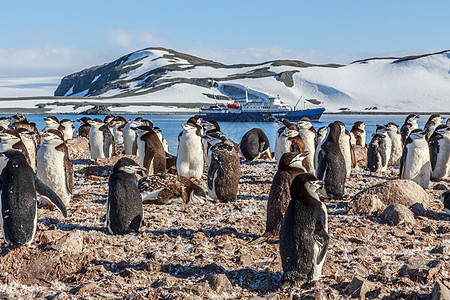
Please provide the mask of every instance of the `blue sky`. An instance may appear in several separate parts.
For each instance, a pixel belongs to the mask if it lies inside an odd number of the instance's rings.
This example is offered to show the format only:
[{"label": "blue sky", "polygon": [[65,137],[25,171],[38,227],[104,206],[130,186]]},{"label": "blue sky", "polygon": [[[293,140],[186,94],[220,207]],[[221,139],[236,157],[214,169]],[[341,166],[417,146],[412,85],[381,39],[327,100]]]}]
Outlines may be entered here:
[{"label": "blue sky", "polygon": [[375,56],[404,55],[430,52],[448,49],[450,38],[449,27],[450,1],[283,1],[237,1],[233,0],[223,1],[83,1],[21,1],[1,1],[2,13],[0,20],[0,77],[43,76],[62,76],[89,67],[111,61],[123,55],[143,48],[161,46],[226,63],[260,62],[272,59],[296,59],[314,63],[348,63],[357,59]]}]

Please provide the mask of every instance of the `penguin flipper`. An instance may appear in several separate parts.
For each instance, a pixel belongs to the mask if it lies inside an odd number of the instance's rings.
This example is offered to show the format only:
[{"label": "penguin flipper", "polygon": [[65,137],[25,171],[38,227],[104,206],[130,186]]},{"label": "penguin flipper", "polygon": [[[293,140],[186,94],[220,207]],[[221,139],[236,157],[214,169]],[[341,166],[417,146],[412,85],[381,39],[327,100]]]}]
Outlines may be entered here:
[{"label": "penguin flipper", "polygon": [[67,217],[67,210],[64,204],[58,195],[37,177],[35,177],[35,184],[36,190],[39,194],[47,197],[60,211],[63,215],[65,217]]},{"label": "penguin flipper", "polygon": [[317,176],[316,177],[320,180],[324,180],[325,174],[327,167],[325,159],[325,155],[323,150],[322,149],[319,153],[317,163],[318,161],[318,166],[316,166],[316,172]]}]

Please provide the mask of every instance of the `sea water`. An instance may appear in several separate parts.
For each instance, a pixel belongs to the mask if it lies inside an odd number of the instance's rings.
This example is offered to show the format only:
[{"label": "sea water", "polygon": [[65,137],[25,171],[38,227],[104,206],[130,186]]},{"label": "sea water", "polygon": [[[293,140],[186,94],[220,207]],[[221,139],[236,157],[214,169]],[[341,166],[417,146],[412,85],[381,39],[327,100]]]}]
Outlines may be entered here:
[{"label": "sea water", "polygon": [[[350,131],[354,123],[358,121],[362,121],[366,123],[366,143],[370,142],[371,136],[375,133],[377,125],[384,125],[390,122],[394,122],[401,127],[407,115],[349,115],[323,114],[319,121],[312,122],[316,130],[333,122],[338,120],[343,122],[348,130]],[[161,115],[121,115],[128,120],[133,120],[139,116],[151,120],[154,125],[162,129],[162,133],[169,145],[169,151],[176,156],[178,143],[178,136],[182,129],[181,124],[185,123],[191,115]],[[219,122],[222,132],[230,139],[237,143],[239,143],[243,135],[252,128],[261,128],[266,134],[269,140],[272,152],[274,150],[276,133],[279,128],[276,122]],[[25,116],[31,122],[35,122],[39,132],[45,127],[45,123],[43,119],[46,115],[34,115],[30,114]],[[71,115],[65,114],[63,115],[55,115],[59,120],[68,119],[75,121],[84,115]],[[421,115],[418,121],[419,128],[423,128],[430,115]],[[89,117],[103,119],[106,115],[90,115]],[[79,125],[76,121],[74,125],[77,130]],[[444,114],[445,120],[450,117]]]}]

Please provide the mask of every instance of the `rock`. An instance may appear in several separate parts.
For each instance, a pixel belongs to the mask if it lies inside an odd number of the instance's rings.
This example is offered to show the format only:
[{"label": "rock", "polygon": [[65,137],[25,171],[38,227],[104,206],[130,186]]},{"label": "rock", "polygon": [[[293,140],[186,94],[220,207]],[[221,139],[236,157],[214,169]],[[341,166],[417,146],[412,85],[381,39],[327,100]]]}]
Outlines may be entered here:
[{"label": "rock", "polygon": [[412,280],[424,284],[428,284],[436,279],[440,272],[443,266],[442,261],[434,261],[428,262],[422,259],[411,259],[404,265],[403,265],[399,272],[399,276],[407,276]]},{"label": "rock", "polygon": [[210,285],[206,282],[202,281],[195,284],[189,289],[191,290],[193,294],[195,294],[199,296],[206,296],[210,291]]},{"label": "rock", "polygon": [[352,145],[353,150],[354,150],[356,165],[356,167],[363,168],[367,165],[367,148],[359,145]]},{"label": "rock", "polygon": [[243,266],[248,266],[252,265],[254,261],[253,260],[252,256],[251,256],[247,254],[242,254],[238,259],[239,263]]},{"label": "rock", "polygon": [[77,137],[73,139],[68,141],[67,140],[67,145],[69,154],[69,158],[73,159],[76,158],[89,158],[90,156],[89,145],[89,141],[87,138],[83,137]]},{"label": "rock", "polygon": [[108,166],[113,167],[121,158],[125,157],[129,158],[133,160],[137,163],[140,164],[140,161],[138,156],[134,155],[129,155],[121,154],[119,155],[115,155],[109,158],[100,158],[96,159],[96,165],[101,166]]},{"label": "rock", "polygon": [[447,281],[445,282],[438,281],[434,284],[431,295],[431,300],[446,300],[450,299],[450,282]]},{"label": "rock", "polygon": [[386,221],[390,221],[395,225],[404,225],[409,227],[414,225],[415,221],[413,212],[410,210],[405,206],[401,204],[392,204],[385,209],[381,215],[381,218],[385,220]]},{"label": "rock", "polygon": [[111,112],[106,105],[96,105],[92,108],[90,108],[82,112],[81,113],[81,114],[94,115],[109,115]]},{"label": "rock", "polygon": [[47,231],[43,231],[40,236],[40,243],[46,244],[49,243],[54,242],[54,241],[59,239],[63,236],[65,235],[64,232],[57,230],[45,230]]},{"label": "rock", "polygon": [[62,254],[65,254],[74,255],[82,253],[83,249],[83,236],[80,230],[74,230],[65,236],[56,241],[51,246],[52,249],[57,251]]},{"label": "rock", "polygon": [[384,265],[379,271],[377,275],[377,280],[379,280],[383,282],[388,282],[392,280],[395,276],[397,272],[396,271],[393,267],[394,266]]},{"label": "rock", "polygon": [[231,283],[225,274],[212,274],[214,275],[209,275],[206,279],[209,283],[212,289],[217,292],[220,293],[227,293],[231,292],[233,287]]},{"label": "rock", "polygon": [[392,180],[375,185],[364,190],[355,195],[348,205],[348,213],[353,214],[370,214],[374,213],[378,214],[388,206],[394,204],[402,204],[409,208],[416,203],[420,203],[426,205],[428,202],[428,195],[425,190],[416,183],[410,180]]},{"label": "rock", "polygon": [[366,293],[370,292],[371,290],[375,289],[375,287],[373,283],[366,280],[362,278],[355,276],[351,282],[346,288],[344,292],[352,297],[363,298],[365,298]]}]

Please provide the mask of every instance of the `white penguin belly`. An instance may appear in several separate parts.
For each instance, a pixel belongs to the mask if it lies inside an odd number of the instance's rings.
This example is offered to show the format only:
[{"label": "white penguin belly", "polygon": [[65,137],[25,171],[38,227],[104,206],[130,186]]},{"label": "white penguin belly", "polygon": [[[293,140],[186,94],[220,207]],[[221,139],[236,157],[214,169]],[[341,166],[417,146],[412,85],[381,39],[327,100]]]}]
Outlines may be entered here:
[{"label": "white penguin belly", "polygon": [[429,150],[426,141],[414,142],[408,145],[408,153],[405,164],[403,172],[403,178],[412,180],[421,186],[425,189],[428,188],[430,177],[430,171]]},{"label": "white penguin belly", "polygon": [[200,179],[203,173],[203,166],[204,162],[203,151],[203,145],[200,136],[186,136],[183,134],[180,139],[180,143],[178,151],[177,164],[176,162],[178,174],[185,177],[194,177]]},{"label": "white penguin belly", "polygon": [[275,149],[275,158],[278,166],[281,156],[285,153],[290,152],[292,143],[287,136],[281,135],[280,136],[277,141],[277,149]]},{"label": "white penguin belly", "polygon": [[349,138],[345,133],[343,138],[342,136],[339,141],[339,143],[340,149],[344,157],[345,166],[346,170],[346,175],[350,175],[352,167],[351,153],[349,141]]},{"label": "white penguin belly", "polygon": [[305,167],[308,173],[315,174],[315,166],[314,162],[315,154],[315,147],[314,134],[308,130],[308,133],[304,134],[302,138],[304,145],[304,150],[309,152],[307,156],[306,156],[304,160],[305,162]]},{"label": "white penguin belly", "polygon": [[91,159],[103,158],[105,157],[103,149],[103,133],[97,129],[95,130],[91,128],[91,131],[89,136],[90,148]]},{"label": "white penguin belly", "polygon": [[212,189],[210,189],[208,184],[207,183],[207,188],[208,196],[215,200],[219,200],[218,199],[215,189],[216,189],[215,184],[215,183],[218,173],[217,169],[213,176],[212,183]]},{"label": "white penguin belly", "polygon": [[64,159],[64,153],[55,149],[54,146],[50,146],[44,143],[39,149],[37,155],[37,177],[41,180],[47,185],[59,196],[66,206],[68,206],[71,199],[71,195],[68,191],[66,184],[65,172]]},{"label": "white penguin belly", "polygon": [[436,160],[436,164],[435,168],[432,172],[432,178],[436,179],[439,178],[448,177],[450,174],[450,139],[445,139],[444,137],[439,143],[439,151],[438,156]]}]

